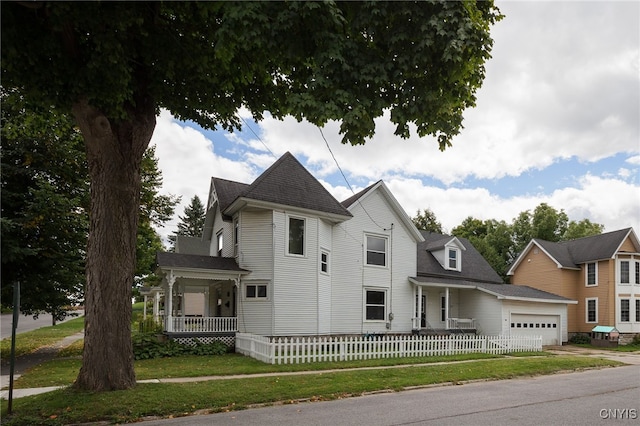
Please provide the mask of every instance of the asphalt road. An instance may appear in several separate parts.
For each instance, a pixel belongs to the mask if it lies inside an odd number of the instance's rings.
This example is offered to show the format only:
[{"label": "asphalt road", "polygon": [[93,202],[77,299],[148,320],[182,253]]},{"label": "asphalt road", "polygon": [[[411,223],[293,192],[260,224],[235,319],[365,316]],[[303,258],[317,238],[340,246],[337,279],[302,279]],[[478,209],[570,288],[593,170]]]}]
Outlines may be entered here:
[{"label": "asphalt road", "polygon": [[[52,316],[49,314],[41,314],[35,321],[32,316],[19,315],[16,333],[18,334],[24,332],[34,330],[43,327],[52,326]],[[12,332],[13,314],[2,314],[0,317],[0,339],[10,338]],[[66,317],[65,321],[72,319],[77,317]],[[82,315],[84,311],[75,311],[81,315]]]},{"label": "asphalt road", "polygon": [[640,424],[640,365],[518,379],[473,383],[456,386],[437,387],[393,393],[378,394],[325,402],[309,402],[223,413],[144,422],[144,426],[175,425],[189,426],[202,425],[258,425],[262,426],[309,425],[527,425],[535,426],[544,425]]}]

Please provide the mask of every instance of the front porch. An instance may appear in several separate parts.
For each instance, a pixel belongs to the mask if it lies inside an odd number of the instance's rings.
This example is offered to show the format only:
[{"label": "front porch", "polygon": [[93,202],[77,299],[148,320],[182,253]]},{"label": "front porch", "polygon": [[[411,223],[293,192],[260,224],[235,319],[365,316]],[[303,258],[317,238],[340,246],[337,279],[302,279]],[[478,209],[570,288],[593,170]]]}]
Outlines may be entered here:
[{"label": "front porch", "polygon": [[414,287],[415,301],[414,310],[412,320],[412,328],[413,334],[433,334],[437,335],[460,334],[476,334],[478,330],[478,322],[476,318],[464,315],[466,312],[460,306],[466,294],[462,295],[459,288],[444,286],[439,286],[435,287],[429,286],[417,285]]}]

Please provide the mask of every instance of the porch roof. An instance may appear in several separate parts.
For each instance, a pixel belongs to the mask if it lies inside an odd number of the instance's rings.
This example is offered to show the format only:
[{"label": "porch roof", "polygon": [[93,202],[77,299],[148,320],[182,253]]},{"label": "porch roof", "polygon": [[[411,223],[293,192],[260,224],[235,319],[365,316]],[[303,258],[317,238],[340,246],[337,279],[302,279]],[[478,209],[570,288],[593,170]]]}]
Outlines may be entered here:
[{"label": "porch roof", "polygon": [[501,284],[463,280],[459,280],[448,278],[418,277],[412,277],[409,282],[427,287],[445,288],[447,287],[452,288],[475,289],[495,296],[499,299],[519,300],[528,301],[536,301],[548,303],[556,303],[577,304],[577,301],[527,286],[507,284]]},{"label": "porch roof", "polygon": [[251,271],[239,267],[235,259],[228,257],[208,256],[166,252],[157,252],[156,261],[158,267],[164,269],[184,269],[229,272],[233,272],[239,274],[246,274]]}]

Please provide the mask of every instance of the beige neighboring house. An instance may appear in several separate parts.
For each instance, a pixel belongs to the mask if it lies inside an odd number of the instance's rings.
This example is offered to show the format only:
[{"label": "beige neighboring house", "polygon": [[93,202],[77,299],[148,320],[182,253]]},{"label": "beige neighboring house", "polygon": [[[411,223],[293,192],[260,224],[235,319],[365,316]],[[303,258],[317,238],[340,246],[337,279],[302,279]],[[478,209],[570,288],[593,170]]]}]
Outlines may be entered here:
[{"label": "beige neighboring house", "polygon": [[513,285],[525,285],[578,301],[577,305],[568,305],[568,334],[589,333],[596,325],[613,326],[620,331],[623,342],[630,341],[635,335],[640,334],[640,242],[632,227],[594,236],[561,242],[551,242],[533,238],[508,271]]}]

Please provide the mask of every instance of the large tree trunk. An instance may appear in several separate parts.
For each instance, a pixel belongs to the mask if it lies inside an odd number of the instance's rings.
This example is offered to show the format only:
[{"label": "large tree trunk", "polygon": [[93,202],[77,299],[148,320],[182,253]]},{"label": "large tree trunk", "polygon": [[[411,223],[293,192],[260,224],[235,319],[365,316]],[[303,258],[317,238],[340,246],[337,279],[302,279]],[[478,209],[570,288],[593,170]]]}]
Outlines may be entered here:
[{"label": "large tree trunk", "polygon": [[136,263],[136,239],[140,194],[140,165],[143,154],[151,138],[155,124],[155,110],[151,107],[137,107],[126,121],[111,120],[85,101],[74,104],[73,113],[85,140],[91,185],[90,229],[87,250],[85,301],[85,334],[82,366],[75,384],[76,388],[95,391],[126,389],[135,386],[131,337],[132,290]]}]

